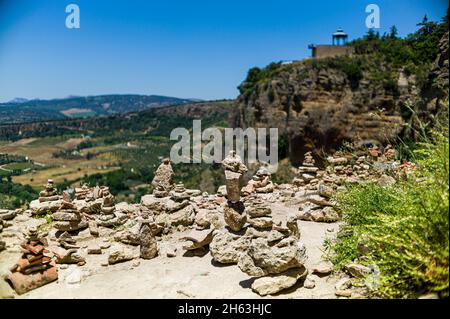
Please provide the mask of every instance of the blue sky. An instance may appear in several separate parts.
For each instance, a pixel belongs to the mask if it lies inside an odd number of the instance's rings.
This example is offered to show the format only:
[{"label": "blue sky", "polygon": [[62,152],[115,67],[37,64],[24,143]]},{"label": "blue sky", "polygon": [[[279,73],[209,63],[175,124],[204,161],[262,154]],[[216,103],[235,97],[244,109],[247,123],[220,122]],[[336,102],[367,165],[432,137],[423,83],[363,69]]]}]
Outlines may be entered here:
[{"label": "blue sky", "polygon": [[[449,2],[440,0],[341,0],[337,1],[267,0],[175,0],[163,1],[49,0],[0,0],[0,101],[7,101],[15,97],[36,98],[58,98],[70,95],[90,95],[120,93],[155,94],[189,98],[213,99],[234,98],[238,93],[236,88],[245,77],[248,69],[254,66],[262,67],[273,61],[301,59],[310,56],[309,43],[330,44],[332,33],[340,26],[348,33],[350,39],[362,36],[367,30],[365,26],[365,7],[371,3],[377,4],[381,11],[381,33],[388,31],[391,25],[396,25],[401,37],[416,30],[416,25],[426,13],[431,20],[439,20],[444,15]],[[81,29],[67,29],[65,25],[65,7],[70,3],[76,3],[80,7]]]}]

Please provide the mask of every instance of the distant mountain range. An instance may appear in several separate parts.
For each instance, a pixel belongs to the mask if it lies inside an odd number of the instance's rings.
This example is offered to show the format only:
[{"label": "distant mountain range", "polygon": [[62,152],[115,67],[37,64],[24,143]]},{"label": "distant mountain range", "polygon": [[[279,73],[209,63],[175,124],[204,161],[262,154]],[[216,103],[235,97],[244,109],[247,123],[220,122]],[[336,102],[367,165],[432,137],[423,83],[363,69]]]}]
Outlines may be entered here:
[{"label": "distant mountain range", "polygon": [[120,95],[105,95],[81,97],[76,97],[72,96],[67,98],[47,100],[38,100],[40,99],[29,100],[21,98],[16,98],[6,103],[0,103],[0,124],[32,122],[38,121],[49,120],[84,118],[96,116],[103,116],[140,111],[151,108],[172,105],[180,105],[200,101],[197,99],[185,99],[172,97],[153,95]]}]

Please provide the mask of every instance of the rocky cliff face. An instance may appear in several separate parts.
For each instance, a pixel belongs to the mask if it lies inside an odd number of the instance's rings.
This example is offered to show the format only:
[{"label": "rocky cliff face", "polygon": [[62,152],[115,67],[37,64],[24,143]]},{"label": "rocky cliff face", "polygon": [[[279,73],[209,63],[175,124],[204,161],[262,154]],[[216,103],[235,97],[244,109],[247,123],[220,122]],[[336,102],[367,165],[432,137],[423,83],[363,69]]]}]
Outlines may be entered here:
[{"label": "rocky cliff face", "polygon": [[[307,151],[324,149],[328,151],[336,150],[345,140],[365,141],[373,139],[382,143],[391,139],[402,131],[403,127],[402,109],[409,100],[414,100],[417,95],[414,78],[399,72],[395,74],[395,81],[392,86],[379,80],[371,72],[362,72],[362,76],[357,82],[343,70],[331,63],[333,59],[321,60],[309,60],[297,64],[281,67],[278,73],[265,81],[256,84],[253,91],[241,94],[238,99],[239,113],[236,118],[237,124],[246,127],[278,127],[280,136],[284,137],[288,143],[288,153],[293,161],[302,160],[301,155]],[[386,72],[393,72],[385,65],[379,65]]]},{"label": "rocky cliff face", "polygon": [[[234,125],[244,127],[278,127],[280,139],[287,145],[286,153],[293,163],[299,163],[305,151],[314,151],[317,155],[321,151],[332,152],[338,149],[344,141],[352,141],[358,143],[370,143],[377,142],[384,144],[407,132],[406,128],[411,118],[409,107],[416,107],[423,94],[422,86],[414,75],[408,75],[401,69],[392,67],[381,59],[377,59],[369,56],[356,56],[322,59],[311,59],[287,65],[272,66],[269,75],[259,76],[258,80],[251,83],[244,82],[241,86],[241,94],[238,98],[238,106]],[[442,57],[438,58],[432,72],[425,83],[438,80],[442,82],[448,81],[448,35],[447,42],[442,41],[441,46]],[[431,100],[435,91],[431,86],[428,93]]]}]

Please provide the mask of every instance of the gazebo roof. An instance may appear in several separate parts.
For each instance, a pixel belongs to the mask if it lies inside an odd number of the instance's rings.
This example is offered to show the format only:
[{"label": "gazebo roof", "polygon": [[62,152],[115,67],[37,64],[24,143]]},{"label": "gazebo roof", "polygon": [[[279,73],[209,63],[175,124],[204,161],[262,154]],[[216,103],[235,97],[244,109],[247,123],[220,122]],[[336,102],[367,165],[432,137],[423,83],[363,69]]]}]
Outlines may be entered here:
[{"label": "gazebo roof", "polygon": [[343,31],[343,29],[342,28],[338,28],[336,32],[333,33],[333,37],[343,37],[348,35]]}]

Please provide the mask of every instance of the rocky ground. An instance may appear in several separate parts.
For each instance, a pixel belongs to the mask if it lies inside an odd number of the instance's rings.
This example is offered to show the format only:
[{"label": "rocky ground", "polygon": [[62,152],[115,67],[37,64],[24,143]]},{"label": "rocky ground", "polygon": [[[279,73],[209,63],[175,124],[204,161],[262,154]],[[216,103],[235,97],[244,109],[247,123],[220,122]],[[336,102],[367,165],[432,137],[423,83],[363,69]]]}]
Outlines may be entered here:
[{"label": "rocky ground", "polygon": [[[185,235],[188,230],[174,234],[167,242],[159,242],[161,248],[170,243],[177,247],[177,256],[171,258],[163,255],[150,260],[132,260],[105,267],[100,265],[106,257],[106,251],[100,255],[87,255],[85,266],[69,265],[65,270],[58,266],[59,280],[19,296],[5,282],[1,283],[2,297],[13,296],[17,298],[261,298],[249,288],[252,280],[235,265],[222,265],[214,262],[209,253],[203,256],[187,256],[182,249],[182,244],[178,239]],[[330,224],[300,221],[300,227],[308,253],[307,268],[311,269],[321,261],[323,240],[336,234],[338,223]],[[335,284],[339,279],[334,276],[320,277],[316,275],[310,275],[315,282],[315,288],[311,289],[304,288],[302,281],[287,291],[268,297],[279,298],[335,298]],[[6,273],[8,269],[20,256],[18,249],[9,249],[0,254],[0,265],[2,273]],[[22,222],[16,226],[18,230],[27,224],[34,224],[41,221],[31,218],[19,218]],[[296,208],[273,204],[272,208],[281,214]],[[87,237],[82,243],[84,247],[100,240]],[[7,237],[8,245],[12,245],[17,240]],[[80,277],[80,282],[76,282],[76,277]],[[70,283],[73,276],[75,283]]]},{"label": "rocky ground", "polygon": [[238,156],[231,154],[223,162],[227,182],[215,195],[185,188],[182,183],[176,184],[170,162],[165,159],[155,174],[153,194],[143,196],[140,204],[116,203],[107,187],[84,187],[59,195],[50,179],[38,200],[32,202],[29,208],[12,211],[0,210],[0,298],[257,298],[262,297],[285,298],[366,298],[366,290],[357,288],[361,281],[376,276],[375,270],[355,262],[346,266],[344,272],[333,272],[333,265],[325,260],[323,246],[325,239],[334,238],[339,230],[341,216],[332,195],[346,184],[372,180],[385,184],[395,183],[395,179],[383,173],[397,164],[392,161],[396,151],[387,146],[383,153],[375,146],[366,155],[336,154],[328,158],[329,166],[320,171],[310,153],[305,154],[305,159],[292,183],[278,185],[272,182],[269,171],[263,166],[241,190],[242,175],[247,169]]}]

